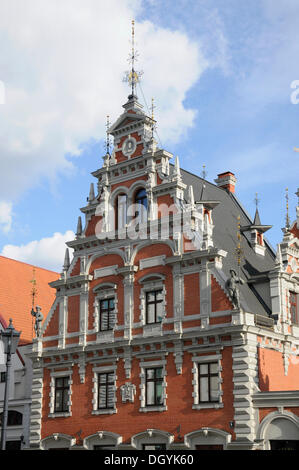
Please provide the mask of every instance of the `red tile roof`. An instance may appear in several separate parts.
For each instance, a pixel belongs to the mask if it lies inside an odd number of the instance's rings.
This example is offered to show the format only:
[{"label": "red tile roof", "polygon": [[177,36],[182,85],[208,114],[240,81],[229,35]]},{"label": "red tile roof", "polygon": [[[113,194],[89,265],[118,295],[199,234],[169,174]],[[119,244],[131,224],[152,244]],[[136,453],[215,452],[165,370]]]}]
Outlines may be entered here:
[{"label": "red tile roof", "polygon": [[14,328],[19,331],[22,331],[19,345],[25,344],[31,342],[34,336],[33,323],[33,317],[31,316],[32,300],[31,294],[33,285],[30,281],[33,279],[33,268],[35,268],[35,274],[37,294],[35,298],[35,305],[39,305],[42,309],[42,313],[45,319],[55,299],[56,290],[47,285],[59,277],[58,273],[15,260],[0,256],[0,320],[4,327],[9,324],[9,319],[12,318]]}]

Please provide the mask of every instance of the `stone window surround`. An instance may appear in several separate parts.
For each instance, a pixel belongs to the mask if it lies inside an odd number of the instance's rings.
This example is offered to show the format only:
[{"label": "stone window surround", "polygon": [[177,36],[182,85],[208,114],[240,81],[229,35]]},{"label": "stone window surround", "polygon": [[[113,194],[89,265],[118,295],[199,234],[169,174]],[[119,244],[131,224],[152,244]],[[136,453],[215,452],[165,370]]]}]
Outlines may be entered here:
[{"label": "stone window surround", "polygon": [[[142,325],[146,328],[146,327],[156,325],[161,326],[161,325],[166,317],[166,304],[167,306],[166,298],[167,292],[165,286],[165,276],[158,273],[152,273],[140,278],[139,282],[142,286],[139,298],[140,298],[140,306],[139,304],[140,311],[140,315],[139,319]],[[146,293],[157,290],[162,290],[162,294],[163,298],[162,302],[163,314],[163,320],[157,324],[146,324]]]},{"label": "stone window surround", "polygon": [[134,435],[131,439],[131,443],[132,447],[138,450],[142,450],[142,445],[145,444],[153,445],[158,443],[162,443],[166,445],[167,450],[171,444],[174,440],[174,435],[165,431],[157,429],[147,429],[147,430]]},{"label": "stone window surround", "polygon": [[112,432],[106,431],[102,430],[104,431],[99,431],[92,435],[86,437],[83,441],[83,447],[88,449],[89,450],[93,450],[94,445],[101,445],[118,448],[117,447],[122,443],[122,438],[123,437],[118,434]]},{"label": "stone window surround", "polygon": [[[139,375],[140,379],[140,386],[139,384],[140,391],[140,395],[139,397],[140,401],[140,405],[139,412],[147,412],[156,411],[160,412],[168,410],[167,409],[166,401],[167,397],[166,390],[167,385],[166,378],[167,374],[166,370],[166,366],[167,362],[166,359],[160,360],[162,359],[156,360],[153,359],[152,361],[140,361],[140,367],[141,371]],[[146,398],[146,389],[145,391],[146,383],[146,374],[145,369],[158,368],[162,366],[162,379],[163,377],[162,386],[162,396],[163,404],[155,406],[146,406],[145,400]]]},{"label": "stone window surround", "polygon": [[76,444],[76,440],[77,439],[72,436],[60,433],[55,433],[51,435],[46,437],[47,438],[42,439],[41,444],[40,446],[41,450],[47,450],[50,448],[54,449],[65,448],[67,447],[70,448]]},{"label": "stone window surround", "polygon": [[[72,375],[73,371],[70,367],[66,370],[61,371],[57,370],[51,371],[50,376],[51,377],[50,382],[50,390],[49,395],[50,399],[49,406],[50,412],[47,416],[51,418],[63,417],[67,417],[72,416],[71,410],[72,400],[71,402],[72,386]],[[69,387],[68,396],[69,394],[68,406],[69,410],[66,412],[55,412],[54,405],[55,407],[55,384],[56,378],[60,378],[63,377],[69,377],[68,383]]]},{"label": "stone window surround", "polygon": [[232,435],[220,429],[205,427],[189,433],[184,436],[184,445],[191,450],[195,450],[197,445],[223,445],[223,449],[226,450],[232,438]]},{"label": "stone window surround", "polygon": [[[116,402],[117,398],[116,397],[116,392],[117,388],[116,385],[117,377],[116,373],[117,369],[117,364],[112,366],[94,366],[93,369],[93,380],[92,378],[93,386],[92,391],[93,395],[92,404],[92,414],[94,415],[109,414],[113,414],[117,413]],[[98,409],[98,374],[102,373],[114,373],[114,408],[104,409]]]},{"label": "stone window surround", "polygon": [[[194,401],[192,408],[197,410],[209,408],[214,408],[218,409],[223,407],[222,397],[223,393],[221,385],[223,381],[221,377],[222,366],[221,365],[221,354],[213,354],[205,356],[195,356],[192,358],[193,364],[192,372],[193,374],[193,378],[192,382],[193,388],[193,392],[192,394]],[[211,363],[212,362],[218,362],[218,376],[219,398],[219,402],[201,403],[199,400],[198,367],[199,364]]]},{"label": "stone window surround", "polygon": [[[114,336],[114,332],[117,326],[118,314],[118,305],[117,288],[117,284],[113,283],[102,283],[97,286],[93,290],[95,294],[94,309],[93,315],[94,319],[94,329],[97,334],[97,342],[103,342],[112,341]],[[114,297],[114,303],[115,307],[114,311],[115,315],[115,323],[113,329],[105,331],[100,331],[100,301]]]}]

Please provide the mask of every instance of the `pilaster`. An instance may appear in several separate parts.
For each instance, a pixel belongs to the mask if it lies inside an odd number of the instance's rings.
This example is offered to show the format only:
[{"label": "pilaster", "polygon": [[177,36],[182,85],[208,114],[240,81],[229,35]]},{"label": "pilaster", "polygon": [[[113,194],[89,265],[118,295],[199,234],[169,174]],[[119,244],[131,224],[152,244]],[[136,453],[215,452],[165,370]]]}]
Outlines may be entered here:
[{"label": "pilaster", "polygon": [[256,411],[253,406],[252,395],[259,390],[258,385],[258,360],[256,335],[248,333],[244,333],[240,335],[244,338],[243,344],[238,346],[233,347],[232,357],[233,359],[233,381],[234,387],[233,391],[234,397],[234,414],[236,442],[254,442],[256,427],[258,423],[256,420]]},{"label": "pilaster", "polygon": [[41,435],[42,407],[43,393],[43,369],[41,360],[39,358],[35,359],[33,357],[32,361],[32,365],[33,369],[32,374],[32,401],[31,405],[30,428],[30,448],[33,449],[34,448],[39,449],[40,445]]}]

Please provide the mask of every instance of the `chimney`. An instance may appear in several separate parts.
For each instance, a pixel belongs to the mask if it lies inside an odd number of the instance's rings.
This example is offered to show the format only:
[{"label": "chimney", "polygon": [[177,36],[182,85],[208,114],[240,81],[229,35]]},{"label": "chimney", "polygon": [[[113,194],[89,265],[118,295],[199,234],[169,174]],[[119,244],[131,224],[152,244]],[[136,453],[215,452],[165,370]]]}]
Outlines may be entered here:
[{"label": "chimney", "polygon": [[220,187],[225,190],[229,193],[234,193],[235,191],[236,178],[234,174],[231,172],[223,172],[225,173],[218,174],[218,178],[214,180],[218,187]]}]

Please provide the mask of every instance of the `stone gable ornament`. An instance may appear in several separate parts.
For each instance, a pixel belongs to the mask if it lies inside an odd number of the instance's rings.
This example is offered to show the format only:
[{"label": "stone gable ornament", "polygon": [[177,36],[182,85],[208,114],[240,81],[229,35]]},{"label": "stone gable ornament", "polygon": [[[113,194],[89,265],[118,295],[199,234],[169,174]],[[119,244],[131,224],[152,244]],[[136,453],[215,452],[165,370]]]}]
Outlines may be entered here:
[{"label": "stone gable ornament", "polygon": [[237,276],[236,272],[232,269],[231,268],[230,273],[231,277],[226,281],[226,288],[228,292],[231,301],[233,305],[234,309],[240,309],[240,297],[238,284],[242,285],[243,283],[244,285],[244,280]]},{"label": "stone gable ornament", "polygon": [[42,330],[41,325],[43,318],[43,316],[41,312],[41,307],[37,306],[35,311],[32,307],[31,314],[34,318],[35,316],[35,321],[34,328],[37,339],[41,337]]},{"label": "stone gable ornament", "polygon": [[120,387],[121,392],[122,400],[123,403],[128,402],[126,401],[133,403],[134,401],[134,397],[136,393],[136,387],[134,384],[127,382],[125,384]]}]

